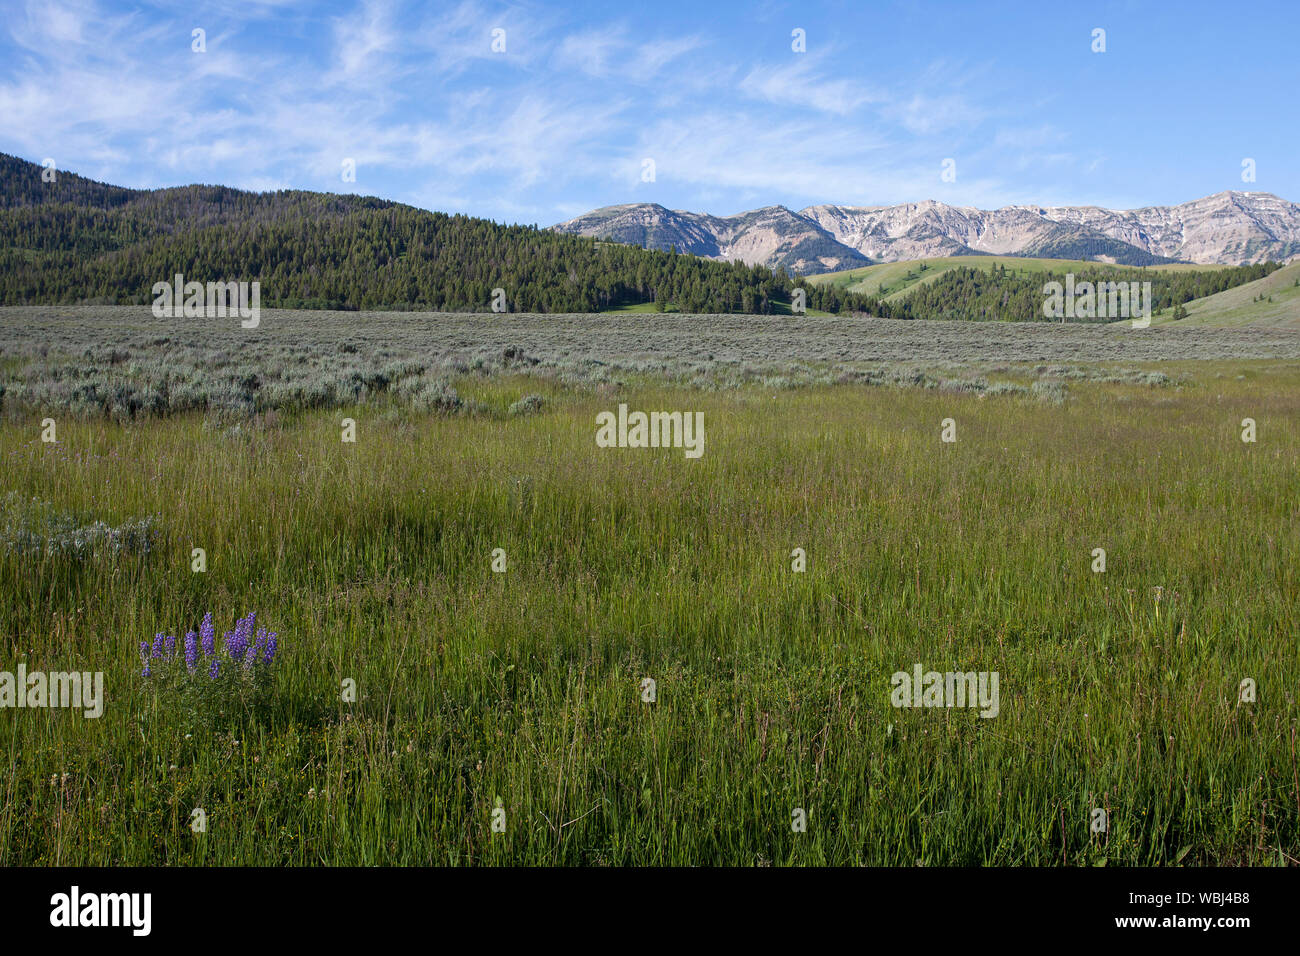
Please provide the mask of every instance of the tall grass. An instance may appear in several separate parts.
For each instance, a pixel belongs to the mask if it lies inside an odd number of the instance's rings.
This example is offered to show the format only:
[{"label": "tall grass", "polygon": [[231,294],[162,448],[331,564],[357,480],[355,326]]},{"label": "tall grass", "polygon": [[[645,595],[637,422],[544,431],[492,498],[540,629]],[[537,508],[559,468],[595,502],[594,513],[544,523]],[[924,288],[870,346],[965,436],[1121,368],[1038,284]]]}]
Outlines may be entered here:
[{"label": "tall grass", "polygon": [[[641,384],[612,396],[548,385],[539,411],[510,417],[504,410],[540,386],[532,379],[455,380],[458,395],[502,414],[450,415],[379,406],[283,414],[275,425],[214,431],[196,414],[133,423],[60,420],[58,445],[37,442],[39,417],[0,424],[4,490],[115,526],[153,514],[160,537],[147,553],[0,553],[0,668],[104,670],[107,702],[100,720],[57,710],[0,710],[0,862],[8,864],[1275,864],[1300,858],[1300,793],[1296,749],[1300,369],[1289,363],[1194,366],[1178,389],[1072,380],[1061,399],[851,385],[710,392]],[[250,609],[281,637],[268,708],[215,725],[193,719],[140,676],[139,641],[194,628],[207,608],[225,629]],[[704,411],[706,454],[692,462],[679,450],[597,449],[594,415],[615,405]],[[1000,672],[1001,713],[891,707],[890,674],[924,668]],[[357,443],[340,442],[340,418],[357,419]],[[1107,834],[1089,833],[1095,807],[1109,810]],[[957,443],[939,442],[941,419],[957,421]],[[1258,682],[1257,703],[1238,701],[1244,677]],[[1245,416],[1259,423],[1256,445],[1238,437]],[[191,548],[206,548],[207,572],[191,572]],[[807,549],[807,573],[791,572],[793,548]],[[507,817],[504,834],[490,829],[497,798]],[[1096,547],[1107,549],[1107,573],[1090,570]],[[193,809],[206,810],[207,833],[191,832]],[[793,809],[807,811],[807,832],[791,832]],[[656,702],[641,700],[644,677],[656,681]],[[495,548],[506,551],[507,571],[490,570]],[[356,703],[339,699],[347,678],[356,681]]]}]

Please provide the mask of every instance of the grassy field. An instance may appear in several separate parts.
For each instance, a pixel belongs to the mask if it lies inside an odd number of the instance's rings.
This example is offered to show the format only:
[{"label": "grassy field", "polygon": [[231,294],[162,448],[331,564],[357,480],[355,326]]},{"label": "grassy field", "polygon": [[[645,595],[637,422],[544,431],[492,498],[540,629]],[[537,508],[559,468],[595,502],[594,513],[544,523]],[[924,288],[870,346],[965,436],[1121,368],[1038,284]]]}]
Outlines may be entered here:
[{"label": "grassy field", "polygon": [[158,319],[145,307],[68,307],[0,308],[0,398],[3,408],[131,420],[142,414],[167,415],[193,411],[238,422],[260,412],[341,408],[386,397],[415,410],[474,411],[473,399],[462,399],[452,384],[461,378],[526,373],[534,380],[579,388],[614,388],[646,378],[710,391],[748,385],[907,384],[979,392],[1005,385],[1049,387],[1075,364],[1087,363],[1086,376],[1144,380],[1152,374],[1142,363],[1239,358],[1300,359],[1300,333],[1287,328],[1189,328],[1132,329],[1130,324],[904,321],[854,317],[559,314],[552,315],[265,311],[257,329],[244,330],[235,322]]},{"label": "grassy field", "polygon": [[1153,326],[1179,327],[1232,328],[1258,327],[1300,329],[1300,261],[1283,268],[1264,278],[1196,300],[1187,305],[1188,316],[1176,322],[1167,317],[1153,321]]},{"label": "grassy field", "polygon": [[[891,300],[900,298],[918,286],[935,280],[955,268],[975,268],[987,270],[999,265],[1017,273],[1032,274],[1047,272],[1059,273],[1110,268],[1107,264],[1093,260],[1075,260],[1006,256],[954,256],[933,259],[880,263],[854,269],[812,276],[808,281],[816,283],[831,283],[847,291],[875,295],[881,294],[883,288],[885,298]],[[1179,263],[1146,267],[1154,271],[1210,271],[1223,266]],[[1116,270],[1133,268],[1125,266],[1114,266]]]},{"label": "grassy field", "polygon": [[[0,438],[5,527],[0,528],[0,669],[104,671],[106,704],[98,720],[63,710],[0,709],[5,778],[0,806],[0,864],[1039,864],[1292,864],[1300,857],[1296,627],[1300,609],[1300,363],[1284,357],[1189,361],[1190,345],[1229,333],[1163,330],[1141,341],[1175,343],[1165,363],[1007,364],[982,340],[967,365],[824,384],[734,379],[720,360],[678,377],[651,363],[592,378],[566,374],[561,316],[539,361],[437,366],[458,403],[423,403],[397,380],[315,408],[271,402],[274,365],[407,361],[379,354],[387,330],[263,323],[267,344],[215,361],[225,341],[154,341],[151,329],[93,326],[79,313],[32,332],[32,311],[8,310]],[[202,708],[143,676],[139,642],[194,629],[211,610],[220,635],[251,610],[280,640],[265,691]],[[113,416],[54,388],[86,363],[148,378],[151,358],[190,350],[219,374],[261,371],[250,405]],[[596,415],[619,405],[704,413],[705,451],[596,447]],[[891,706],[891,674],[923,668],[999,673],[999,712]],[[741,321],[729,347],[718,324],[703,345],[683,333],[682,351],[777,347]],[[523,328],[477,316],[485,348]],[[57,443],[41,442],[43,411],[33,394],[56,403]],[[129,526],[148,536],[149,547],[107,547]],[[356,442],[341,442],[342,419],[356,420]],[[1107,812],[1107,833],[1090,832],[1095,809]],[[1257,422],[1257,442],[1240,440],[1245,417]],[[192,571],[193,548],[206,549],[206,571]],[[941,442],[942,420],[953,419],[957,441]],[[1106,549],[1106,572],[1093,572],[1094,548]],[[43,549],[31,549],[30,528],[46,529]],[[193,810],[204,810],[207,832],[192,832]],[[78,534],[99,521],[117,537]],[[1239,687],[1249,677],[1258,697],[1243,703]],[[469,325],[440,330],[453,346]],[[107,341],[132,354],[111,362]]]}]

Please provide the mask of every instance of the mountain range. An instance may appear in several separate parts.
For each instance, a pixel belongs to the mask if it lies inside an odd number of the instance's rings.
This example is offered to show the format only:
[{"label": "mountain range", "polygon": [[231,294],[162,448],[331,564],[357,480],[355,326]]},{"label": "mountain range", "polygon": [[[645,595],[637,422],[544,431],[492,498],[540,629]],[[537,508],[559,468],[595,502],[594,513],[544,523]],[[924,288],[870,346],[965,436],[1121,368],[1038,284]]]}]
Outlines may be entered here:
[{"label": "mountain range", "polygon": [[[833,280],[805,284],[768,266],[806,273],[853,267],[881,257],[933,257],[969,251],[1105,258],[1125,265],[1168,259],[1136,244],[1190,257],[1252,260],[1296,258],[1295,206],[1264,194],[1225,194],[1182,206],[1117,214],[1097,209],[1010,209],[989,213],[934,204],[875,208],[816,206],[796,213],[778,206],[727,218],[671,212],[658,206],[619,207],[603,230],[598,217],[582,229],[541,229],[433,212],[373,197],[287,190],[258,193],[207,184],[144,190],[113,186],[0,153],[0,305],[149,304],[154,286],[180,275],[193,282],[258,281],[265,307],[435,311],[589,312],[611,309],[757,314],[788,313],[798,283],[810,312],[859,312],[909,318],[1038,318],[1041,283],[1002,269],[992,284],[970,277],[969,259],[949,259],[902,301],[879,301],[870,290]],[[1165,270],[1154,287],[1155,298],[1166,305],[1182,304],[1268,275],[1254,263],[1234,269]],[[599,241],[572,233],[588,229],[622,241]],[[663,248],[672,245],[697,255],[672,255]]]},{"label": "mountain range", "polygon": [[552,227],[556,231],[659,249],[671,248],[709,258],[766,266],[808,275],[859,267],[875,263],[982,253],[1100,261],[1135,266],[1181,261],[1208,264],[1244,265],[1267,261],[1287,262],[1300,258],[1300,206],[1269,193],[1227,191],[1177,205],[1114,211],[1096,206],[1052,207],[1016,205],[993,210],[951,206],[934,200],[886,206],[814,205],[796,212],[779,205],[725,217],[668,209],[652,202],[607,206]]}]

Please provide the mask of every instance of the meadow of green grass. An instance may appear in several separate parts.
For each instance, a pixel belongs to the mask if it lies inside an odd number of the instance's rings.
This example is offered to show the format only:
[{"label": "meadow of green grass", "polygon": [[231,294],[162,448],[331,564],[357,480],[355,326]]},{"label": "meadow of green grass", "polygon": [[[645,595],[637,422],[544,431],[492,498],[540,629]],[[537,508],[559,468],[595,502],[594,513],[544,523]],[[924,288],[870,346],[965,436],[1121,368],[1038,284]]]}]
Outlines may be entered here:
[{"label": "meadow of green grass", "polygon": [[[589,386],[504,372],[453,380],[470,413],[417,412],[384,395],[348,408],[259,414],[229,428],[195,412],[125,421],[59,415],[57,445],[39,441],[41,413],[8,409],[0,429],[3,491],[114,526],[154,514],[161,536],[148,554],[0,553],[0,668],[103,670],[107,699],[101,719],[55,710],[1,710],[0,864],[1157,864],[1285,864],[1300,859],[1300,779],[1296,755],[1300,364],[1246,360],[1159,365],[1161,385],[1069,379],[1054,396],[852,384],[707,390],[643,378]],[[208,609],[222,631],[250,609],[281,636],[270,690],[262,709],[201,721],[142,678],[138,642],[195,628]],[[706,453],[695,461],[672,449],[598,449],[594,416],[617,405],[704,412]],[[1001,712],[892,708],[890,676],[920,663],[927,669],[999,672]],[[524,394],[541,395],[540,412],[507,413]],[[1108,834],[1089,833],[1093,808],[1109,811]],[[340,441],[341,418],[357,420],[357,442]],[[190,570],[194,547],[207,549],[207,572]],[[1244,417],[1257,421],[1258,442],[1240,440]],[[206,810],[207,833],[190,830],[193,809]],[[1240,701],[1242,679],[1257,682],[1257,701]],[[1107,550],[1106,573],[1092,572],[1094,548]],[[807,811],[807,832],[792,832],[793,809]],[[807,571],[792,571],[792,549],[806,549]],[[956,422],[957,442],[939,441],[945,418]],[[642,701],[643,679],[656,681],[656,701]],[[344,680],[356,681],[357,700],[340,700]],[[506,831],[490,828],[499,801]]]},{"label": "meadow of green grass", "polygon": [[[606,314],[613,314],[624,313],[641,314],[656,313],[655,303],[640,303],[613,307],[601,311]],[[664,312],[674,312],[678,311],[674,306],[666,306]]]}]

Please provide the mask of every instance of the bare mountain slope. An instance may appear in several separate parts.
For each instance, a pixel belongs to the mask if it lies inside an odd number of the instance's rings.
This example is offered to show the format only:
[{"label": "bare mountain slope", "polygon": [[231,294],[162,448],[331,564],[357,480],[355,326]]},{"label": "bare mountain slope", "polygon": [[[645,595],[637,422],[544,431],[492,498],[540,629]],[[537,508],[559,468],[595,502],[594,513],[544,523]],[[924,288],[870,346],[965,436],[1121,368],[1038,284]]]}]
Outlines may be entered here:
[{"label": "bare mountain slope", "polygon": [[725,218],[671,210],[653,203],[606,207],[556,226],[556,230],[663,248],[674,245],[681,251],[812,274],[858,267],[870,261],[886,262],[977,253],[1087,259],[1131,265],[1150,265],[1174,260],[1218,264],[1248,264],[1267,260],[1288,261],[1300,258],[1300,205],[1263,192],[1223,192],[1184,204],[1117,211],[1094,207],[1012,206],[990,211],[949,205],[932,200],[888,206],[815,205],[796,212],[777,206]]},{"label": "bare mountain slope", "polygon": [[854,249],[842,244],[813,221],[781,206],[767,207],[728,218],[670,210],[653,202],[605,207],[554,227],[557,231],[589,236],[665,250],[674,245],[678,251],[714,258],[785,268],[792,273],[812,274],[869,265],[869,260]]}]

